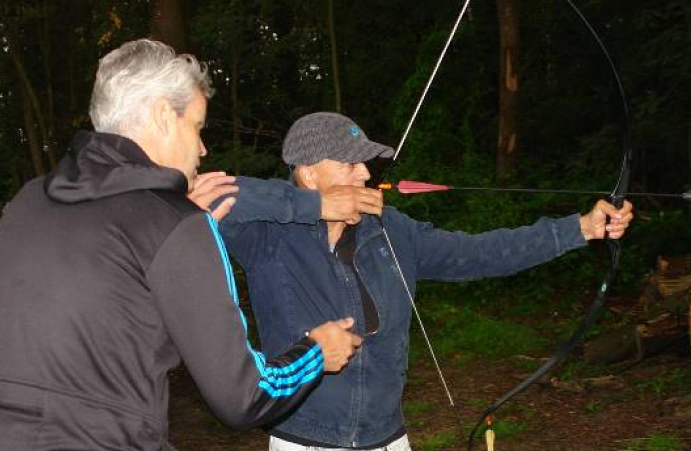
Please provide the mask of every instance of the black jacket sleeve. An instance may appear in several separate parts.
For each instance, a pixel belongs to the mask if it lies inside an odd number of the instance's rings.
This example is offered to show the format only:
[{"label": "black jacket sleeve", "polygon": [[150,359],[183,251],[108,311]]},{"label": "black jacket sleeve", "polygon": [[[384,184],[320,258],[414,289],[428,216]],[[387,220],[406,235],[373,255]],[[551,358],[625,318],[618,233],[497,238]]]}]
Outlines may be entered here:
[{"label": "black jacket sleeve", "polygon": [[234,427],[250,427],[270,421],[288,412],[319,382],[323,372],[323,355],[318,345],[306,337],[276,358],[266,362],[262,354],[252,349],[247,339],[246,321],[238,305],[238,299],[231,266],[213,219],[208,214],[195,214],[183,220],[167,238],[156,254],[147,273],[147,278],[167,331],[206,401],[223,422]]}]

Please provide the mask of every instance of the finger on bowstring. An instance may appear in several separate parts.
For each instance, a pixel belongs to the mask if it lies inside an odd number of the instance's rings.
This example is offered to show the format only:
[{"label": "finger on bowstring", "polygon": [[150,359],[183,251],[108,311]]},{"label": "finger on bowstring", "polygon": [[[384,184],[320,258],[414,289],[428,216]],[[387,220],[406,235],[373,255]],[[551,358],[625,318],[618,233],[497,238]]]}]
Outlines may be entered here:
[{"label": "finger on bowstring", "polygon": [[361,193],[363,197],[368,199],[372,202],[379,203],[383,203],[383,192],[379,190],[368,188],[364,187],[366,188],[362,188]]},{"label": "finger on bowstring", "polygon": [[379,197],[366,195],[359,198],[356,206],[358,210],[364,212],[372,214],[373,213],[379,214],[384,205],[383,200]]},{"label": "finger on bowstring", "polygon": [[357,206],[357,210],[364,213],[380,215],[383,207],[382,205],[360,202]]}]

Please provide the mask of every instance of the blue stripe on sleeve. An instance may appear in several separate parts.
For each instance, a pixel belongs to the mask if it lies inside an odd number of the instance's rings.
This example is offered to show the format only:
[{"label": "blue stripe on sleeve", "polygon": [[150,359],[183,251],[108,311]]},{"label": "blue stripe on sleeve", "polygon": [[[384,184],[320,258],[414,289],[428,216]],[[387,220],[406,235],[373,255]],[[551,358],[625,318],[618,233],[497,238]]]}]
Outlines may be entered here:
[{"label": "blue stripe on sleeve", "polygon": [[[318,344],[314,346],[299,359],[285,367],[266,367],[264,354],[256,352],[252,347],[250,343],[246,340],[246,345],[262,378],[258,386],[263,389],[272,397],[289,396],[298,390],[300,386],[315,379],[323,372],[323,355]],[[231,264],[224,244],[218,230],[217,224],[211,215],[207,213],[206,218],[216,242],[223,264],[229,292],[238,311],[246,336],[247,334],[247,322],[243,312],[239,307],[239,298]],[[287,385],[294,385],[290,388],[280,389],[273,388]]]},{"label": "blue stripe on sleeve", "polygon": [[263,380],[259,382],[259,386],[267,392],[272,398],[289,396],[295,393],[301,386],[308,382],[313,380],[319,376],[323,371],[323,364],[320,364],[318,368],[303,377],[299,385],[295,385],[288,388],[276,389]]},{"label": "blue stripe on sleeve", "polygon": [[275,387],[279,387],[284,386],[293,385],[299,382],[304,376],[308,371],[320,366],[323,367],[323,358],[319,358],[311,361],[296,373],[292,376],[276,378],[272,376],[267,376],[266,381]]},{"label": "blue stripe on sleeve", "polygon": [[280,376],[286,374],[296,371],[300,366],[304,365],[307,361],[312,359],[316,357],[323,358],[323,357],[319,351],[319,346],[317,345],[313,347],[299,359],[292,363],[292,364],[285,367],[277,367],[269,368],[268,370],[270,375],[276,375]]}]

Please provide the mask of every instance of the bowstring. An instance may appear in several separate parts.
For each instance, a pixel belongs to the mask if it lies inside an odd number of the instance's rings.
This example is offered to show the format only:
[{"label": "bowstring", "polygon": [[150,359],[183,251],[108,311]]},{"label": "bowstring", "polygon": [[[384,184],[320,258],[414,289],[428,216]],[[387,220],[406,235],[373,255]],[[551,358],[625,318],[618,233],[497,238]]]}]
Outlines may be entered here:
[{"label": "bowstring", "polygon": [[[437,373],[439,377],[450,405],[458,423],[462,424],[454,400],[442,371],[435,351],[428,336],[420,314],[402,270],[392,243],[387,232],[382,219],[378,218],[386,241],[391,253],[401,280],[423,335],[424,339],[433,361]],[[384,174],[382,181],[387,179],[398,157],[430,89],[449,47],[470,4],[470,0],[465,0],[462,7],[431,74],[403,134],[390,164]]]}]

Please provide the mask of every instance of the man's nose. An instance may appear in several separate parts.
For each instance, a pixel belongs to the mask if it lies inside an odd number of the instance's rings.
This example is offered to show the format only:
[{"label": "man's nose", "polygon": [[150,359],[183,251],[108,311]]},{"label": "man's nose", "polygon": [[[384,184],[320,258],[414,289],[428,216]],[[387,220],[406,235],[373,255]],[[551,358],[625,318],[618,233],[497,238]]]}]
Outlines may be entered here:
[{"label": "man's nose", "polygon": [[205,157],[208,153],[207,149],[203,141],[201,139],[200,141],[200,155],[201,157]]},{"label": "man's nose", "polygon": [[362,180],[366,181],[370,180],[371,176],[371,175],[367,167],[364,163],[358,163],[357,168],[359,172],[359,174]]}]

